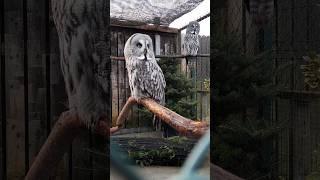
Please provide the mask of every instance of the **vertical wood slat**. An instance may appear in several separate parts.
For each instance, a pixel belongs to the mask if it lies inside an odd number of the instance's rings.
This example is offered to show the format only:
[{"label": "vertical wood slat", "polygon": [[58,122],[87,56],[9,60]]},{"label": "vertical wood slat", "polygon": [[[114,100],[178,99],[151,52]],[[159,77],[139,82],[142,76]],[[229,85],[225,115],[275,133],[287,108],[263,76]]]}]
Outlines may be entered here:
[{"label": "vertical wood slat", "polygon": [[25,174],[28,172],[29,168],[29,110],[28,106],[29,100],[28,85],[29,81],[28,76],[29,71],[28,60],[28,15],[27,11],[28,9],[28,5],[27,0],[23,0],[23,41],[24,65],[24,103],[25,127]]},{"label": "vertical wood slat", "polygon": [[[289,179],[293,179],[294,177],[294,137],[293,121],[290,122],[289,137]],[[294,48],[294,43],[295,39],[294,34],[294,11],[295,5],[294,0],[291,0],[291,31],[290,29],[291,35],[290,46],[293,50]],[[290,89],[292,89],[293,91],[294,85],[294,80],[293,78],[294,70],[292,66],[291,71],[291,75],[290,79],[291,79],[290,85],[291,83]],[[290,105],[290,116],[292,116],[295,111],[293,110],[294,106],[291,100],[289,107]],[[294,57],[292,57],[291,60],[292,64],[294,61]],[[294,117],[292,117],[289,119],[294,119]]]},{"label": "vertical wood slat", "polygon": [[[45,80],[46,98],[46,117],[45,115],[46,123],[46,133],[47,137],[49,136],[51,129],[51,77],[50,79],[51,71],[51,63],[50,52],[51,54],[50,47],[50,14],[51,10],[50,5],[51,4],[49,0],[45,0],[44,6],[45,5],[44,9],[45,25],[45,53]],[[54,178],[52,177],[48,178],[50,179]]]},{"label": "vertical wood slat", "polygon": [[[93,180],[93,170],[94,172],[93,165],[93,154],[91,153],[88,154],[89,158],[89,164],[88,162],[90,170],[89,171],[90,180]],[[88,132],[89,136],[89,149],[92,150],[93,148],[93,135],[91,131]]]},{"label": "vertical wood slat", "polygon": [[36,4],[34,0],[27,0],[28,7],[27,5],[28,39],[28,95],[28,109],[29,113],[28,128],[28,144],[29,150],[28,154],[29,158],[29,167],[33,161],[40,149],[46,139],[46,134],[47,134],[45,125],[46,111],[46,106],[45,101],[46,97],[45,84],[45,62],[45,53],[46,49],[45,30],[46,29],[45,24],[45,2],[43,1],[36,2]]},{"label": "vertical wood slat", "polygon": [[92,169],[91,168],[90,153],[87,151],[90,147],[90,140],[89,131],[84,131],[80,133],[80,135],[73,141],[72,146],[72,179],[81,180],[89,180],[91,177],[91,173]]},{"label": "vertical wood slat", "polygon": [[[117,61],[117,67],[116,65],[117,69],[117,82],[116,80],[117,88],[117,96],[118,94],[117,101],[117,111],[119,116],[120,110],[121,112],[120,105],[120,95],[119,90],[120,92],[119,88],[120,90],[119,85],[119,73],[120,75],[119,71],[120,71],[119,65],[119,61]],[[115,40],[117,45],[119,44],[118,33],[113,34],[115,35]],[[117,51],[115,52],[117,56],[119,56],[118,45],[117,47]]]},{"label": "vertical wood slat", "polygon": [[[51,90],[50,94],[51,98],[51,118],[50,123],[52,127],[61,115],[61,113],[67,110],[67,102],[66,104],[68,98],[65,89],[64,79],[63,78],[60,67],[59,40],[57,32],[53,22],[52,18],[49,19],[50,35],[50,74],[50,78]],[[65,155],[57,168],[57,172],[53,178],[54,179],[59,180],[71,179],[72,177],[72,151],[70,151],[72,145],[71,144],[68,151]],[[49,12],[51,18],[51,9],[50,7]],[[30,0],[33,1],[35,0]]]},{"label": "vertical wood slat", "polygon": [[[117,65],[118,71],[117,69],[118,77],[118,82],[117,80],[118,86],[118,116],[127,99],[125,95],[125,90],[126,92],[125,85],[125,65],[125,61],[118,61],[118,67]],[[122,32],[117,32],[117,56],[119,56],[123,57],[124,55],[124,48],[125,44],[124,37],[124,33]]]},{"label": "vertical wood slat", "polygon": [[68,160],[67,158],[68,164],[68,168],[67,166],[68,170],[68,180],[72,180],[73,178],[73,160],[72,162],[73,152],[72,145],[71,143],[68,154]]},{"label": "vertical wood slat", "polygon": [[0,34],[0,64],[0,73],[1,92],[0,96],[1,102],[1,132],[0,139],[1,143],[0,147],[0,157],[1,161],[0,170],[0,177],[3,179],[7,179],[7,175],[6,158],[7,154],[6,149],[6,83],[5,78],[6,80],[5,73],[5,65],[6,67],[5,58],[5,43],[4,28],[5,30],[4,17],[5,13],[4,12],[4,0],[0,0]]},{"label": "vertical wood slat", "polygon": [[[127,76],[128,76],[127,72],[127,68],[125,72],[126,82],[126,99],[128,99],[130,97],[131,93],[131,92],[128,79]],[[128,126],[128,122],[132,122],[134,120],[133,115],[134,111],[133,113],[133,107],[131,107],[131,109],[127,118],[126,119],[125,124],[125,128],[129,127]],[[124,45],[126,41],[130,38],[131,34],[127,33],[128,32],[123,32],[124,36],[123,43]]]},{"label": "vertical wood slat", "polygon": [[247,51],[247,21],[246,17],[247,17],[246,13],[247,13],[246,11],[245,0],[242,0],[242,36],[243,50],[245,54]]},{"label": "vertical wood slat", "polygon": [[[118,116],[118,86],[117,82],[118,76],[117,77],[118,66],[118,62],[115,60],[111,60],[111,69],[112,67],[111,75],[112,93],[112,119],[113,125],[115,125],[116,119]],[[111,32],[111,53],[112,56],[117,56],[117,41],[116,34],[115,32]]]},{"label": "vertical wood slat", "polygon": [[50,60],[51,62],[50,55],[50,18],[49,20],[51,10],[50,6],[50,2],[51,1],[47,0],[45,2],[45,63],[46,71],[45,69],[46,79],[45,77],[46,81],[46,124],[47,136],[49,136],[51,129],[51,87],[50,68],[50,64],[51,66]]},{"label": "vertical wood slat", "polygon": [[[197,90],[201,90],[197,93],[197,99],[196,99],[198,103],[197,106],[197,119],[205,120],[209,121],[210,119],[210,93],[205,91],[203,83],[205,79],[210,79],[210,57],[198,57],[196,63],[196,86]],[[199,53],[197,54],[209,54],[210,52],[210,36],[201,36],[199,38],[200,44]]]},{"label": "vertical wood slat", "polygon": [[6,44],[6,65],[6,79],[7,83],[6,90],[7,120],[6,127],[7,125],[6,138],[7,141],[6,146],[8,154],[7,155],[7,179],[23,179],[25,172],[25,121],[24,92],[24,67],[23,26],[23,1],[14,0],[5,4],[4,11],[5,23],[7,27],[5,30],[5,41],[9,43]]},{"label": "vertical wood slat", "polygon": [[[276,11],[277,15],[276,23],[277,23],[276,33],[277,61],[277,66],[280,66],[286,62],[282,62],[290,57],[285,58],[283,54],[284,52],[288,51],[290,45],[291,31],[291,23],[292,23],[291,19],[290,6],[291,6],[290,1],[277,1],[277,7]],[[291,153],[289,140],[290,138],[290,127],[280,134],[279,141],[279,156],[280,154],[279,161],[279,174],[289,179],[290,169],[290,157],[289,159]],[[289,100],[283,100],[279,99],[277,103],[277,107],[276,111],[282,112],[275,115],[280,121],[287,119],[292,119],[289,118],[290,108],[290,104]],[[281,83],[284,81],[280,76],[279,79],[277,77],[277,83]],[[289,74],[289,72],[286,72],[282,74],[282,76],[285,74]],[[281,44],[281,46],[278,45]]]},{"label": "vertical wood slat", "polygon": [[[92,176],[93,180],[109,179],[109,170],[108,172],[109,167],[109,163],[108,159],[101,155],[96,155],[98,154],[91,153],[92,159],[92,166],[93,172]],[[109,155],[107,151],[108,143],[107,145],[108,139],[106,139],[106,138],[96,134],[93,134],[92,137],[92,150],[97,151],[102,154],[106,154],[107,156]]]},{"label": "vertical wood slat", "polygon": [[[278,8],[278,0],[275,0],[274,3],[274,19],[273,23],[274,29],[273,27],[274,41],[272,47],[275,47],[275,51],[274,66],[276,68],[278,68],[278,58],[277,58],[279,46],[278,48],[278,41],[279,43],[278,36],[279,31],[278,28],[279,25],[278,20],[279,13]],[[281,134],[277,135],[274,145],[275,153],[274,162],[276,162],[274,167],[272,170],[272,176],[275,177],[280,175],[281,169],[280,171],[281,165],[277,162],[280,162],[280,158],[279,154],[280,150],[279,142],[281,137]],[[275,98],[272,105],[272,123],[276,124],[276,122],[277,124],[279,119],[278,115],[278,111],[279,99],[277,98]],[[278,84],[277,79],[277,77],[274,78],[274,83],[277,84]]]},{"label": "vertical wood slat", "polygon": [[[124,92],[125,94],[124,95],[125,101],[129,98],[130,94],[129,81],[127,76],[128,76],[126,65],[125,60],[124,63],[123,61],[124,65],[125,68],[123,72],[124,74],[123,73],[124,79],[124,86],[125,92]],[[124,34],[123,37],[122,41],[125,45],[126,39],[125,35]],[[125,121],[125,127],[128,119],[128,116]],[[130,115],[131,114],[127,115],[130,116]]]}]

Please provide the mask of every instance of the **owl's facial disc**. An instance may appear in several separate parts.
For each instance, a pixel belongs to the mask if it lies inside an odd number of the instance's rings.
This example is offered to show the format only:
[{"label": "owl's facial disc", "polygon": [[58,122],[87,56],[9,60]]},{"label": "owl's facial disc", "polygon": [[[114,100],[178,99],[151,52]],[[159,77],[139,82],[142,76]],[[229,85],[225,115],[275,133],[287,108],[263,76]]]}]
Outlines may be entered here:
[{"label": "owl's facial disc", "polygon": [[150,48],[150,44],[148,40],[140,40],[136,43],[136,47],[140,50],[139,51],[140,56],[136,57],[140,60],[151,60],[153,59],[152,57],[152,53],[151,55],[152,50]]},{"label": "owl's facial disc", "polygon": [[190,34],[197,35],[199,33],[200,25],[199,23],[195,21],[191,21],[188,26],[187,30]]}]

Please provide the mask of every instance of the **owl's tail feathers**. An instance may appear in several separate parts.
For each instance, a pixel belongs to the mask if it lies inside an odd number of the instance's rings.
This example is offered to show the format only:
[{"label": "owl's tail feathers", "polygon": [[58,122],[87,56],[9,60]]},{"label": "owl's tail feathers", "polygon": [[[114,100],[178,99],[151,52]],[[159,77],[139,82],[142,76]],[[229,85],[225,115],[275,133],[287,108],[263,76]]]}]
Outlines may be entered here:
[{"label": "owl's tail feathers", "polygon": [[161,121],[158,117],[154,115],[153,118],[153,127],[154,127],[156,131],[160,131],[161,130],[161,126],[162,122]]},{"label": "owl's tail feathers", "polygon": [[160,131],[161,129],[163,137],[165,138],[175,136],[179,135],[178,134],[178,132],[173,128],[167,124],[163,122],[161,122],[161,120],[156,116],[154,116],[153,121],[153,126],[154,126],[156,131]]}]

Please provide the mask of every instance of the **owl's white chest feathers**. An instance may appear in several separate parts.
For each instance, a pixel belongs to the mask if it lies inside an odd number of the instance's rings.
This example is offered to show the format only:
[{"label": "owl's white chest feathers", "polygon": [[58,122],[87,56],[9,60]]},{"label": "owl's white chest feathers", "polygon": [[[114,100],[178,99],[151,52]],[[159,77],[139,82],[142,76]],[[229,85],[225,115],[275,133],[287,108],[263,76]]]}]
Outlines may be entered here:
[{"label": "owl's white chest feathers", "polygon": [[186,34],[184,38],[184,45],[183,43],[184,50],[184,54],[187,55],[197,55],[200,44],[199,41],[199,36],[195,34]]},{"label": "owl's white chest feathers", "polygon": [[161,69],[154,59],[153,61],[146,60],[134,60],[130,59],[132,60],[126,61],[126,65],[128,72],[129,81],[129,85],[131,90],[131,95],[136,98],[151,98],[155,100],[160,104],[164,104],[165,100],[165,87],[166,85],[163,73]]}]

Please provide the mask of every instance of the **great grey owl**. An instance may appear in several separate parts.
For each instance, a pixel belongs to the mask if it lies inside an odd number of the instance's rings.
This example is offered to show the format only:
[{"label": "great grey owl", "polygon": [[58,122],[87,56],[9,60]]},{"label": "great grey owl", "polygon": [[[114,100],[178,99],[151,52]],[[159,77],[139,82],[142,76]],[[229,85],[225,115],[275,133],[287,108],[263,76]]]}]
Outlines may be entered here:
[{"label": "great grey owl", "polygon": [[52,0],[52,10],[53,18],[59,38],[60,54],[61,67],[65,83],[68,99],[70,109],[74,109],[83,123],[90,127],[94,127],[98,120],[107,114],[110,114],[110,104],[108,100],[110,97],[110,73],[111,69],[108,51],[108,43],[107,38],[109,33],[108,29],[109,23],[108,19],[109,15],[107,9],[109,5],[108,1],[100,0]]},{"label": "great grey owl", "polygon": [[[125,59],[128,76],[129,84],[131,91],[131,96],[137,99],[146,98],[151,98],[161,105],[165,105],[165,92],[166,82],[162,71],[155,58],[152,41],[151,37],[145,34],[136,33],[131,36],[125,43],[124,52]],[[161,129],[161,121],[154,117],[154,125],[157,129]]]},{"label": "great grey owl", "polygon": [[188,25],[186,30],[186,34],[184,38],[183,47],[184,56],[185,55],[189,55],[193,56],[197,55],[199,48],[199,38],[200,24],[196,21],[190,21]]}]

